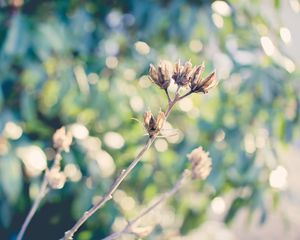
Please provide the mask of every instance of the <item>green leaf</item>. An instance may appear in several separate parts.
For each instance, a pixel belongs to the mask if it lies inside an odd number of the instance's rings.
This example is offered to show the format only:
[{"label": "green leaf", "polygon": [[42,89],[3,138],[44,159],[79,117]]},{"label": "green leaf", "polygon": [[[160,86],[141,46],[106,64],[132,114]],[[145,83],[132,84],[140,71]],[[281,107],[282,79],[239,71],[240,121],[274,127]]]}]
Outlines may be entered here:
[{"label": "green leaf", "polygon": [[18,12],[13,18],[5,41],[3,47],[3,52],[7,54],[8,55],[20,55],[24,54],[27,49],[28,45],[28,33],[26,25],[26,19]]},{"label": "green leaf", "polygon": [[225,222],[228,224],[231,223],[234,218],[239,210],[247,204],[248,200],[240,197],[237,197],[233,202],[231,205],[231,206],[225,218]]},{"label": "green leaf", "polygon": [[281,5],[281,0],[274,0],[274,5],[276,9],[279,9]]},{"label": "green leaf", "polygon": [[22,188],[22,173],[20,163],[20,161],[15,157],[10,154],[3,156],[0,163],[0,172],[1,186],[8,200],[11,204],[15,204],[17,201],[21,192]]}]

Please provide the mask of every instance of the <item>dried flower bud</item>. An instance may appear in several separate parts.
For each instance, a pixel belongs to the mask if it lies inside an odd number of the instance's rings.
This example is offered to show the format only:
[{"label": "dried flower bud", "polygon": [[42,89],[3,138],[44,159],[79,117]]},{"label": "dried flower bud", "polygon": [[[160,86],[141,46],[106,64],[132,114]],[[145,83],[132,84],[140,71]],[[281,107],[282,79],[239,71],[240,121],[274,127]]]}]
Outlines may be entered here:
[{"label": "dried flower bud", "polygon": [[160,131],[163,125],[165,120],[165,116],[163,112],[159,112],[158,117],[157,115],[157,120],[154,118],[151,112],[152,111],[146,111],[144,115],[144,126],[148,133],[151,138],[152,136]]},{"label": "dried flower bud", "polygon": [[50,186],[54,189],[59,189],[63,188],[64,185],[66,181],[66,177],[64,173],[60,171],[60,167],[54,167],[49,171],[47,173],[47,179]]},{"label": "dried flower bud", "polygon": [[155,131],[156,123],[156,121],[151,112],[152,111],[147,111],[146,113],[145,111],[144,118],[144,125],[148,132],[151,131]]},{"label": "dried flower bud", "polygon": [[209,157],[209,153],[204,151],[202,147],[199,147],[195,149],[188,155],[188,158],[190,161],[192,165],[192,178],[195,179],[201,179],[203,180],[207,178],[211,171],[212,165],[211,158]]},{"label": "dried flower bud", "polygon": [[195,75],[195,80],[193,81],[191,81],[191,90],[194,92],[200,92],[207,93],[209,89],[210,89],[216,86],[218,83],[216,76],[216,72],[214,71],[208,75],[204,80],[201,79],[201,75],[197,74],[198,76],[197,78]]},{"label": "dried flower bud", "polygon": [[61,129],[56,130],[56,131],[53,136],[53,144],[54,148],[59,149],[64,151],[69,152],[70,145],[72,144],[72,136],[71,132],[66,132],[66,128],[64,127],[59,128]]},{"label": "dried flower bud", "polygon": [[203,81],[203,85],[202,87],[204,92],[207,93],[209,89],[210,89],[216,86],[218,83],[216,76],[216,72],[214,71]]},{"label": "dried flower bud", "polygon": [[195,66],[192,74],[191,75],[191,86],[190,84],[191,90],[194,90],[199,85],[202,80],[202,75],[204,71],[205,67],[204,61],[201,65],[197,66]]},{"label": "dried flower bud", "polygon": [[174,79],[175,83],[179,85],[180,86],[184,86],[188,85],[190,81],[190,77],[193,71],[191,62],[189,61],[188,61],[183,65],[180,64],[180,61],[179,61],[175,64],[174,69],[174,71],[172,77]]},{"label": "dried flower bud", "polygon": [[151,80],[156,84],[163,89],[167,89],[169,87],[171,78],[171,74],[172,70],[170,66],[167,61],[161,61],[159,65],[157,71],[156,68],[151,64],[150,63],[149,75]]}]

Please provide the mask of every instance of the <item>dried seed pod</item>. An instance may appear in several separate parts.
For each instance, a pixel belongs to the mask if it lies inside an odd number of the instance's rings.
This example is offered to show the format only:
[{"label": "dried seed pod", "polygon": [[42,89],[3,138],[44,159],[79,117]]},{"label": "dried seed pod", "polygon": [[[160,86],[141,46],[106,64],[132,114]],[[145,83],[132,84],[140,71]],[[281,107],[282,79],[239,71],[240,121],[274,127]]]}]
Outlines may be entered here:
[{"label": "dried seed pod", "polygon": [[152,136],[160,131],[163,125],[165,120],[165,116],[163,112],[160,112],[157,117],[157,120],[154,118],[151,112],[152,111],[146,111],[144,115],[144,126],[148,133],[151,138]]},{"label": "dried seed pod", "polygon": [[188,61],[183,65],[180,64],[180,61],[179,61],[175,64],[174,69],[174,71],[172,77],[177,85],[181,86],[185,86],[189,84],[191,79],[190,78],[191,75],[193,71],[192,65],[190,61]]},{"label": "dried seed pod", "polygon": [[203,81],[200,76],[197,81],[194,81],[191,85],[191,90],[196,93],[199,92],[207,93],[208,91],[209,90],[216,86],[218,83],[216,76],[216,72],[214,71],[208,75]]},{"label": "dried seed pod", "polygon": [[202,87],[205,93],[207,93],[209,89],[210,89],[216,86],[218,83],[216,75],[216,73],[214,70],[203,82],[203,87]]},{"label": "dried seed pod", "polygon": [[192,167],[192,178],[195,179],[200,179],[205,180],[211,172],[212,166],[211,158],[209,157],[209,153],[204,151],[202,147],[199,147],[195,149],[189,154],[188,155],[188,159],[190,160]]},{"label": "dried seed pod", "polygon": [[144,118],[144,125],[146,129],[148,132],[151,131],[155,130],[156,122],[156,121],[151,112],[152,111],[147,111],[146,113],[145,111]]},{"label": "dried seed pod", "polygon": [[150,78],[152,81],[153,82],[161,88],[163,89],[167,89],[168,88],[170,84],[171,76],[172,69],[170,65],[167,61],[161,61],[159,65],[158,64],[158,69],[155,68],[154,65],[150,64],[149,74]]},{"label": "dried seed pod", "polygon": [[191,84],[190,86],[192,91],[197,88],[197,87],[200,83],[202,79],[202,75],[204,71],[205,67],[204,61],[201,65],[197,66],[194,67],[193,75],[192,73],[191,76]]}]

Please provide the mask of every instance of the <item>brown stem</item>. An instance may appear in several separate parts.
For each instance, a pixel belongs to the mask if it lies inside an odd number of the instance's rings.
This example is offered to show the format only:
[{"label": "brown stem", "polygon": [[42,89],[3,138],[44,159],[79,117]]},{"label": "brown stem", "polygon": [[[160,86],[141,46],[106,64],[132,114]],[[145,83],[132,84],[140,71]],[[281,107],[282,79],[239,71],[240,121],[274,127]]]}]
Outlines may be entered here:
[{"label": "brown stem", "polygon": [[[47,169],[46,171],[43,178],[43,179],[39,192],[27,216],[26,217],[24,222],[19,233],[18,234],[16,240],[22,240],[27,228],[36,212],[38,209],[41,202],[47,193],[50,189],[48,182],[47,175]],[[61,151],[59,148],[55,154],[54,163],[51,168],[52,168],[58,165],[60,160],[61,160]]]},{"label": "brown stem", "polygon": [[47,178],[45,173],[42,183],[42,184],[37,197],[34,202],[22,226],[20,231],[17,236],[16,240],[21,240],[23,237],[28,226],[36,212],[42,200],[48,191],[49,190]]},{"label": "brown stem", "polygon": [[[131,172],[137,164],[140,161],[144,154],[150,147],[157,137],[159,133],[159,132],[154,135],[148,139],[148,140],[142,149],[136,157],[127,168],[122,170],[120,174],[116,179],[109,189],[107,193],[96,204],[82,215],[82,216],[75,224],[71,229],[65,232],[65,236],[61,239],[68,240],[69,240],[73,238],[73,236],[82,225],[98,210],[105,205],[105,203],[112,199],[112,195],[117,189],[123,181]],[[168,107],[165,113],[165,120],[168,117],[173,107],[178,100],[175,98],[174,100],[169,102]]]},{"label": "brown stem", "polygon": [[178,101],[188,96],[194,92],[192,91],[190,91],[188,92],[182,96],[178,98]]},{"label": "brown stem", "polygon": [[188,177],[188,175],[184,172],[180,178],[175,184],[171,190],[165,193],[156,201],[149,207],[140,214],[134,219],[129,222],[128,223],[121,231],[114,233],[102,239],[103,240],[111,240],[119,238],[122,235],[126,233],[134,233],[131,229],[138,221],[150,212],[177,192],[181,187],[186,177]]},{"label": "brown stem", "polygon": [[171,102],[171,99],[169,93],[167,89],[165,89],[165,92],[167,96],[168,100],[168,102]]}]

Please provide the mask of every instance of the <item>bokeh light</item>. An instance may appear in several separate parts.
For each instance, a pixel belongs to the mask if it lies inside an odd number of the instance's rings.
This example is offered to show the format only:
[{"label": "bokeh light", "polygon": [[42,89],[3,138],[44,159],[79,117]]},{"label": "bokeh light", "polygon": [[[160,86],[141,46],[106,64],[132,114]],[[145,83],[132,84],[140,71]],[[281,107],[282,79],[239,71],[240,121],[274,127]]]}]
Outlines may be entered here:
[{"label": "bokeh light", "polygon": [[10,121],[6,123],[3,130],[3,135],[11,139],[15,140],[19,139],[22,135],[23,131],[21,127],[15,123]]},{"label": "bokeh light", "polygon": [[115,149],[119,149],[123,147],[125,143],[125,141],[124,139],[119,133],[115,132],[107,132],[104,136],[104,143],[111,148]]},{"label": "bokeh light", "polygon": [[272,171],[271,172],[269,176],[269,182],[270,186],[276,189],[281,190],[285,189],[287,186],[287,181],[288,173],[286,169],[283,166],[279,165]]},{"label": "bokeh light", "polygon": [[18,156],[23,162],[26,168],[26,171],[29,176],[35,176],[40,175],[42,171],[46,169],[47,165],[47,159],[45,154],[40,147],[34,145],[30,145],[30,146],[19,147],[16,152]]}]

